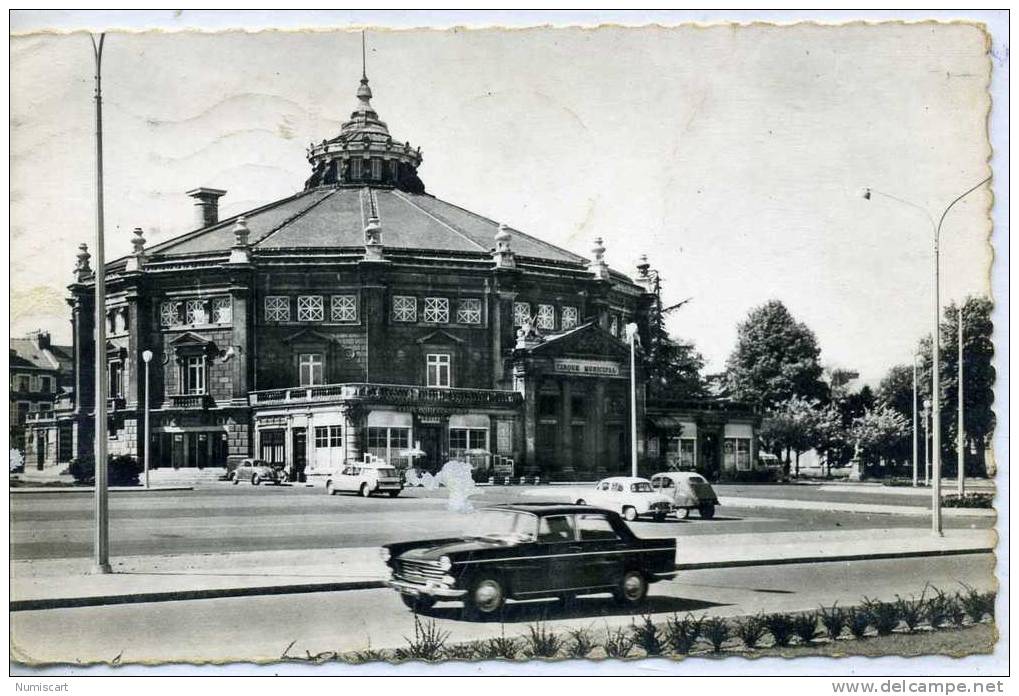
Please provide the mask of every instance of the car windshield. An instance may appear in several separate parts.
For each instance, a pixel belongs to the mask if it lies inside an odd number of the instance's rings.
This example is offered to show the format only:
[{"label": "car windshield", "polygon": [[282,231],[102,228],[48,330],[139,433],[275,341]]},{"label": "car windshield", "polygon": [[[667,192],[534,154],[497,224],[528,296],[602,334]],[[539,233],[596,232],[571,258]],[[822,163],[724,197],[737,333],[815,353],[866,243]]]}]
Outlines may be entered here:
[{"label": "car windshield", "polygon": [[534,540],[537,524],[537,518],[531,514],[508,510],[482,510],[476,515],[471,516],[467,526],[469,537],[513,541]]},{"label": "car windshield", "polygon": [[638,493],[645,493],[652,492],[652,488],[649,482],[639,482],[631,484],[630,488],[631,492]]}]

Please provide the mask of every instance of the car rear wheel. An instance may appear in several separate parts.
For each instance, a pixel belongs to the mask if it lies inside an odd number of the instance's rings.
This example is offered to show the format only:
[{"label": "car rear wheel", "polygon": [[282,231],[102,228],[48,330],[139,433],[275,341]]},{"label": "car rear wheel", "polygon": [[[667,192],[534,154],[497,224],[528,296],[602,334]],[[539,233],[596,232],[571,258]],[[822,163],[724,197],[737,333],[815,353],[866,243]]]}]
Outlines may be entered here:
[{"label": "car rear wheel", "polygon": [[331,496],[336,494],[336,490],[331,480],[326,482],[326,493]]},{"label": "car rear wheel", "polygon": [[576,502],[577,505],[586,505],[586,501],[585,500],[581,498],[582,499],[577,499]]},{"label": "car rear wheel", "polygon": [[483,577],[473,583],[470,591],[465,599],[465,608],[469,617],[478,618],[482,620],[491,618],[501,610],[505,602],[505,590],[500,580],[493,577]]},{"label": "car rear wheel", "polygon": [[613,593],[615,601],[621,605],[631,606],[639,604],[646,598],[648,586],[646,580],[641,572],[632,570],[625,573],[617,588]]},{"label": "car rear wheel", "polygon": [[635,521],[638,516],[637,511],[634,507],[630,506],[623,507],[623,517],[628,521]]},{"label": "car rear wheel", "polygon": [[677,519],[683,520],[688,518],[690,513],[689,508],[677,508],[675,512]]},{"label": "car rear wheel", "polygon": [[252,475],[251,481],[252,485],[256,485],[255,486],[259,485],[261,481],[260,477],[257,473]]},{"label": "car rear wheel", "polygon": [[392,490],[394,491],[389,491],[388,493],[391,498],[395,498],[398,497],[401,491],[399,490]]},{"label": "car rear wheel", "polygon": [[715,515],[715,505],[711,504],[708,504],[700,506],[699,511],[700,517],[704,519],[712,519]]},{"label": "car rear wheel", "polygon": [[415,596],[401,593],[401,599],[404,604],[414,612],[418,612],[427,610],[434,606],[436,600],[434,598],[425,596]]},{"label": "car rear wheel", "polygon": [[360,487],[359,492],[362,497],[368,497],[370,494],[370,489],[366,483],[362,483]]}]

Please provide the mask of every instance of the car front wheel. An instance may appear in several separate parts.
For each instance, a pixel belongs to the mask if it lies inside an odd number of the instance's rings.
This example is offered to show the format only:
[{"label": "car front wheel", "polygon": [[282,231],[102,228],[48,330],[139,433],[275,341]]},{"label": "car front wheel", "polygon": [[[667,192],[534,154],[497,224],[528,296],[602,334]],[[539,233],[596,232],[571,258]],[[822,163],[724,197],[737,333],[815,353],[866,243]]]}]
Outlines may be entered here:
[{"label": "car front wheel", "polygon": [[362,483],[359,492],[362,497],[368,497],[370,494],[370,489],[366,483]]},{"label": "car front wheel", "polygon": [[326,491],[327,495],[335,495],[336,491],[332,481],[326,481]]},{"label": "car front wheel", "polygon": [[677,519],[681,520],[688,519],[690,512],[689,508],[676,508],[675,512]]},{"label": "car front wheel", "polygon": [[483,620],[494,617],[505,604],[505,590],[500,580],[492,577],[483,577],[473,584],[465,602],[465,608],[469,616]]},{"label": "car front wheel", "polygon": [[255,486],[259,485],[261,481],[260,477],[257,473],[252,475],[251,481],[252,485],[256,485]]},{"label": "car front wheel", "polygon": [[577,505],[586,505],[586,501],[585,500],[581,498],[582,499],[577,499],[576,502]]},{"label": "car front wheel", "polygon": [[647,583],[642,573],[635,570],[631,570],[626,572],[613,594],[617,604],[630,606],[640,604],[646,597],[648,588]]},{"label": "car front wheel", "polygon": [[638,516],[637,510],[634,507],[628,506],[623,508],[623,516],[626,520],[631,522],[636,520]]}]

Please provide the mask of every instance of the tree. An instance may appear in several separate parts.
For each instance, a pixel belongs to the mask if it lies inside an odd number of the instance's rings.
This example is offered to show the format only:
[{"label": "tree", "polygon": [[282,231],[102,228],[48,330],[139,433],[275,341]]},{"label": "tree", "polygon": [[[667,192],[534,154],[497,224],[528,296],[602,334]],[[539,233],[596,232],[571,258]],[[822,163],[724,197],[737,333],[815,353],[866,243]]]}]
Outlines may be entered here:
[{"label": "tree", "polygon": [[726,364],[726,386],[732,397],[759,405],[767,409],[797,396],[809,399],[825,399],[827,390],[821,379],[820,350],[815,335],[805,324],[796,321],[781,301],[773,300],[750,311],[746,320],[739,325],[737,345]]},{"label": "tree", "polygon": [[[898,365],[892,367],[881,381],[878,388],[877,397],[878,402],[893,409],[912,421],[914,408],[913,403],[913,367],[909,365]],[[918,400],[921,404],[923,396],[918,396]]]},{"label": "tree", "polygon": [[837,404],[831,403],[816,411],[814,428],[815,432],[815,446],[818,452],[823,454],[824,463],[830,477],[833,461],[840,461],[846,458],[846,453],[850,446],[848,428],[844,420],[842,412]]},{"label": "tree", "polygon": [[904,416],[888,406],[881,404],[867,411],[861,416],[855,419],[852,426],[851,437],[858,448],[864,464],[874,466],[882,460],[893,460],[901,450],[904,442],[910,437],[911,424]]},{"label": "tree", "polygon": [[707,381],[702,374],[705,361],[692,342],[670,336],[665,323],[666,314],[683,306],[685,302],[664,309],[661,297],[661,281],[655,272],[652,301],[646,306],[646,329],[642,332],[643,362],[647,375],[647,393],[649,398],[665,400],[681,400],[706,398],[709,393]]},{"label": "tree", "polygon": [[795,475],[799,476],[799,460],[801,454],[813,448],[817,442],[819,421],[818,416],[820,411],[818,401],[795,396],[770,409],[762,424],[761,437],[775,453],[781,455],[782,449],[786,450],[786,473],[789,469],[789,451],[795,453]]}]

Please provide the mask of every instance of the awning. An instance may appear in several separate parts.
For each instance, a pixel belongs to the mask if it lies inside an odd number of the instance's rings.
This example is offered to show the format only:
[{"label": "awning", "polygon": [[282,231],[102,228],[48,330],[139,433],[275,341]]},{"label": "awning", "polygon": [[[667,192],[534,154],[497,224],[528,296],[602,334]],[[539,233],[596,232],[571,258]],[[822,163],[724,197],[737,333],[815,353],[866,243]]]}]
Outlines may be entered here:
[{"label": "awning", "polygon": [[680,430],[684,427],[682,422],[678,418],[671,416],[649,416],[648,419],[655,427],[661,430]]},{"label": "awning", "polygon": [[489,429],[489,416],[482,414],[454,414],[449,417],[448,427],[452,429],[454,428],[459,429],[467,428],[474,429]]}]

